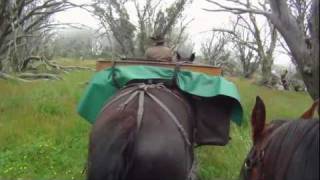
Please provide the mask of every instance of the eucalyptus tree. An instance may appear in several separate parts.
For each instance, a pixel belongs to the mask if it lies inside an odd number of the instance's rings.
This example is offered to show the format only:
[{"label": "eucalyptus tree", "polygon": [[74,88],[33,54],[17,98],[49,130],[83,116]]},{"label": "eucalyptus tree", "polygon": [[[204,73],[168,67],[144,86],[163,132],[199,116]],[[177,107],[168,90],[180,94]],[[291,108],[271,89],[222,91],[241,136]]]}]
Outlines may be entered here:
[{"label": "eucalyptus tree", "polygon": [[294,61],[302,77],[310,95],[314,99],[319,99],[319,0],[269,0],[265,2],[269,4],[263,8],[251,5],[249,0],[225,0],[221,1],[215,0],[206,0],[212,3],[219,9],[206,9],[209,11],[216,11],[214,12],[225,11],[237,14],[255,14],[262,15],[268,19],[280,33],[285,41],[292,55]]},{"label": "eucalyptus tree", "polygon": [[33,57],[44,51],[45,44],[50,38],[51,34],[49,30],[53,25],[50,21],[50,17],[55,13],[63,11],[71,7],[66,1],[60,0],[1,0],[0,3],[0,71],[4,72],[11,71],[21,71],[23,68],[25,63]]},{"label": "eucalyptus tree", "polygon": [[[163,2],[159,0],[147,0],[143,1],[133,0],[132,1],[126,0],[94,0],[95,3],[91,5],[93,8],[93,12],[98,18],[105,33],[110,34],[114,37],[116,46],[118,45],[119,53],[128,56],[140,56],[144,54],[147,45],[150,44],[148,37],[154,35],[172,37],[174,33],[172,30],[178,28],[177,24],[181,18],[185,7],[192,0],[177,0],[167,7],[168,8],[163,9]],[[187,25],[181,25],[179,29],[180,33],[175,34],[176,39],[170,38],[172,40],[169,42],[175,46],[183,39],[183,34]],[[128,8],[131,4],[135,9],[136,13],[129,12]],[[133,22],[137,19],[137,23]]]}]

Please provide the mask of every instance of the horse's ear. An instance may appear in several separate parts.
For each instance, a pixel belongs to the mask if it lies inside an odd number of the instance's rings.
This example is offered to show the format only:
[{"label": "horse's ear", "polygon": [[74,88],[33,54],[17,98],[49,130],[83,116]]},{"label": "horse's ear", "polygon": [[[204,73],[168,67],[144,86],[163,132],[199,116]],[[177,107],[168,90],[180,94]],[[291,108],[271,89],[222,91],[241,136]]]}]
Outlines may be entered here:
[{"label": "horse's ear", "polygon": [[177,50],[176,53],[177,60],[181,60],[181,56]]},{"label": "horse's ear", "polygon": [[301,119],[309,119],[313,118],[314,114],[314,113],[316,110],[317,108],[318,112],[319,115],[319,99],[318,99],[315,101],[314,102],[310,108],[305,112],[304,113],[301,117]]},{"label": "horse's ear", "polygon": [[262,134],[265,127],[266,115],[265,107],[264,103],[260,97],[258,95],[256,98],[256,102],[252,112],[251,119],[252,129],[253,135],[253,139],[254,145],[262,136]]},{"label": "horse's ear", "polygon": [[192,62],[193,62],[195,58],[195,53],[192,53],[189,59],[191,63]]}]

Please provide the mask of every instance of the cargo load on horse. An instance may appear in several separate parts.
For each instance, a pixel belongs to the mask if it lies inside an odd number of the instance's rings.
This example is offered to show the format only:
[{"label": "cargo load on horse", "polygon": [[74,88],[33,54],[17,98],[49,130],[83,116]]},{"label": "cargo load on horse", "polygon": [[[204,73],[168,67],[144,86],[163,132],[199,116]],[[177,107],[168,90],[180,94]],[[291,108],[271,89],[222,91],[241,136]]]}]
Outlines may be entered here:
[{"label": "cargo load on horse", "polygon": [[91,133],[89,154],[88,171],[88,179],[127,180],[145,180],[149,179],[158,180],[181,180],[192,179],[193,173],[195,167],[193,147],[197,145],[224,145],[228,143],[229,137],[230,119],[240,125],[242,120],[242,110],[239,94],[235,85],[220,75],[221,69],[215,67],[178,63],[141,61],[98,62],[97,67],[99,71],[92,79],[78,107],[79,114],[94,125]]}]

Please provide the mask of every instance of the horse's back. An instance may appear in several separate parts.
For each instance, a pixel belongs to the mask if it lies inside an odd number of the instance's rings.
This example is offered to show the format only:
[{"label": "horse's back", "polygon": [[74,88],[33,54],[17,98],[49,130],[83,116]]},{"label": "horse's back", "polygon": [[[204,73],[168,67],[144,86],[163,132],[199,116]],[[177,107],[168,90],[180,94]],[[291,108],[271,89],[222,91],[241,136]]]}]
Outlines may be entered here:
[{"label": "horse's back", "polygon": [[319,180],[319,120],[309,120],[311,121],[305,120],[307,121],[299,121],[307,132],[301,139],[301,144],[298,145],[293,155],[292,160],[288,168],[287,179],[294,180],[299,180],[303,179],[308,180]]}]

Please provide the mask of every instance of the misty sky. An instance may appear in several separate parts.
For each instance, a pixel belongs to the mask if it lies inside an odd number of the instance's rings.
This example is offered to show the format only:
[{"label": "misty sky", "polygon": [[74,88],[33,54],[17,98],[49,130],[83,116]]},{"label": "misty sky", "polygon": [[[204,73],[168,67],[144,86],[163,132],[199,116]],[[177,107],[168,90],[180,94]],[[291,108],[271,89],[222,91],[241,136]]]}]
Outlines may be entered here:
[{"label": "misty sky", "polygon": [[[215,8],[211,3],[209,3],[205,0],[193,0],[193,3],[188,5],[184,13],[186,17],[186,21],[193,19],[193,21],[189,24],[188,29],[190,36],[189,36],[195,44],[195,50],[198,54],[201,44],[201,42],[210,35],[210,29],[215,28],[221,27],[228,28],[230,27],[229,21],[232,16],[228,13],[215,13],[204,11],[203,8]],[[98,28],[98,21],[89,13],[79,8],[74,8],[60,13],[55,15],[55,19],[60,22],[65,23],[76,23],[83,24],[92,28]],[[290,60],[287,56],[278,54],[277,52],[276,56],[275,63],[284,65],[289,64]],[[75,3],[89,3],[91,0],[71,0]],[[129,13],[135,13],[135,9],[129,5]],[[163,4],[169,4],[174,0],[162,0],[168,2]],[[135,21],[135,19],[132,20]]]}]

